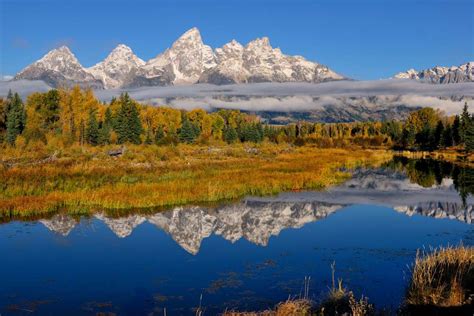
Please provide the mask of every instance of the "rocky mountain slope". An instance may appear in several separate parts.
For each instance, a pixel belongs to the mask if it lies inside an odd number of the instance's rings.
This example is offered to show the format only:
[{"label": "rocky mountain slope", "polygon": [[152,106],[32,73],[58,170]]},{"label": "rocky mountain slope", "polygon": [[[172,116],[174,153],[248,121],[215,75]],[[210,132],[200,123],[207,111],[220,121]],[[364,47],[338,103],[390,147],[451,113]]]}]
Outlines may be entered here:
[{"label": "rocky mountain slope", "polygon": [[192,28],[186,32],[164,52],[146,62],[137,57],[130,48],[122,44],[117,46],[103,61],[90,68],[84,68],[66,46],[51,51],[41,59],[27,67],[15,76],[14,80],[26,79],[33,80],[43,80],[53,87],[78,85],[101,89],[128,87],[157,86],[203,83],[222,84],[260,82],[309,82],[313,83],[346,79],[323,65],[305,60],[302,56],[285,56],[279,48],[273,48],[266,37],[257,39],[248,43],[245,47],[234,40],[220,48],[214,50],[203,42],[198,28]]},{"label": "rocky mountain slope", "polygon": [[85,87],[90,87],[96,89],[101,89],[105,86],[102,81],[97,79],[88,71],[82,66],[72,52],[66,46],[62,46],[47,53],[43,58],[28,66],[20,72],[14,77],[14,80],[28,79],[31,80],[41,80],[54,87],[78,85]]},{"label": "rocky mountain slope", "polygon": [[451,83],[470,82],[474,82],[474,62],[470,62],[457,66],[447,67],[435,66],[435,67],[419,71],[412,69],[405,72],[401,72],[395,75],[394,78],[399,79],[409,79],[418,80],[431,83],[437,83],[446,84]]},{"label": "rocky mountain slope", "polygon": [[86,69],[86,71],[92,74],[96,79],[101,81],[105,89],[118,88],[122,86],[124,82],[131,80],[137,70],[146,63],[136,56],[133,52],[130,47],[120,44],[101,62],[92,67]]}]

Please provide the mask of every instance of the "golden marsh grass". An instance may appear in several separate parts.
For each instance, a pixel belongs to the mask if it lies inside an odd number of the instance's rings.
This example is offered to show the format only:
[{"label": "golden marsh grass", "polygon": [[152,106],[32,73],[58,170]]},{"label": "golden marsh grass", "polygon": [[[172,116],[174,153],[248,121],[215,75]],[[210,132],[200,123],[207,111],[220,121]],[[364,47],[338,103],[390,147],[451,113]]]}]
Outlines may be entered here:
[{"label": "golden marsh grass", "polygon": [[[30,157],[23,156],[20,162],[10,167],[0,167],[0,213],[4,216],[24,216],[57,211],[65,209],[71,213],[91,212],[95,209],[112,209],[149,208],[237,199],[247,195],[272,195],[283,191],[321,189],[342,182],[350,175],[346,172],[340,171],[341,167],[355,167],[361,165],[379,165],[391,158],[391,153],[383,150],[354,149],[321,149],[310,147],[297,147],[264,143],[252,146],[244,144],[209,147],[194,145],[179,145],[175,147],[139,146],[130,146],[122,157],[114,158],[105,154],[107,148],[75,147],[60,153],[54,163],[34,164],[27,162],[39,157],[39,153],[31,153]],[[3,155],[0,159],[4,162],[15,161],[15,152],[11,152],[9,156]]]}]

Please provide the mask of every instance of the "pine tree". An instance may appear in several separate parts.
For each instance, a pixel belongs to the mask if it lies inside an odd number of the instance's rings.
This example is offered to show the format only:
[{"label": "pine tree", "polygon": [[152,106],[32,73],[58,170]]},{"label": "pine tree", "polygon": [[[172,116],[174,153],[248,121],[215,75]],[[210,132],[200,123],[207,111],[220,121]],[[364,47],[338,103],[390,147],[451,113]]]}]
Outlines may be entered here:
[{"label": "pine tree", "polygon": [[467,154],[473,152],[474,150],[474,123],[472,119],[470,119],[465,132],[464,136],[465,150]]},{"label": "pine tree", "polygon": [[434,150],[438,148],[441,144],[441,139],[445,129],[443,124],[442,121],[439,121],[436,127],[433,131],[431,138],[430,150]]},{"label": "pine tree", "polygon": [[89,113],[89,117],[86,128],[85,133],[85,140],[86,140],[88,144],[95,146],[95,145],[99,144],[99,126],[96,115],[96,111],[92,109],[90,109]]},{"label": "pine tree", "polygon": [[458,115],[456,115],[453,122],[452,126],[453,144],[454,145],[458,145],[461,143],[460,128],[460,119]]},{"label": "pine tree", "polygon": [[25,127],[26,121],[26,114],[24,106],[22,101],[20,97],[17,93],[11,96],[9,92],[8,99],[8,109],[6,121],[6,140],[10,145],[14,145],[16,139],[23,131]]},{"label": "pine tree", "polygon": [[466,133],[471,121],[471,117],[468,110],[467,102],[466,102],[463,108],[463,110],[460,119],[460,135],[461,141],[464,145],[465,144],[466,138]]},{"label": "pine tree", "polygon": [[111,127],[106,124],[105,123],[103,121],[99,129],[99,137],[98,142],[101,146],[102,145],[110,144],[111,131]]},{"label": "pine tree", "polygon": [[117,133],[118,143],[123,144],[121,143],[130,142],[136,144],[140,144],[141,140],[140,136],[143,131],[139,114],[138,110],[136,106],[132,101],[127,93],[125,93],[120,96],[120,105],[121,105],[116,117],[115,122],[115,130]]},{"label": "pine tree", "polygon": [[445,148],[450,147],[453,145],[453,138],[452,131],[452,127],[448,124],[444,130],[442,135],[441,138],[441,146]]},{"label": "pine tree", "polygon": [[138,109],[134,103],[131,103],[131,108],[129,120],[129,141],[134,144],[140,144],[141,140],[140,135],[142,134],[143,130],[141,123],[141,122]]},{"label": "pine tree", "polygon": [[160,127],[159,125],[155,134],[155,144],[159,145],[163,145],[165,142],[165,136],[164,131],[162,126],[160,124]]},{"label": "pine tree", "polygon": [[196,136],[195,133],[196,133],[195,129],[192,124],[186,117],[182,123],[182,124],[181,128],[179,132],[179,140],[182,142],[190,143],[194,142]]},{"label": "pine tree", "polygon": [[236,130],[231,126],[226,126],[224,130],[224,140],[228,143],[230,144],[236,142],[238,138],[238,135]]}]

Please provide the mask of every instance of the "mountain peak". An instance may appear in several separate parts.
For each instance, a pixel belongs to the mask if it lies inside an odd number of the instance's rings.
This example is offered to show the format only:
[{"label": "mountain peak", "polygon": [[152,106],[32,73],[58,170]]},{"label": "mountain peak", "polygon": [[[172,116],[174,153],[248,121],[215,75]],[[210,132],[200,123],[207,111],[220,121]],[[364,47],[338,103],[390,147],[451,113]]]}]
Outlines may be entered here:
[{"label": "mountain peak", "polygon": [[146,63],[134,54],[131,48],[124,44],[120,44],[109,53],[109,54],[103,61],[87,69],[86,70],[96,78],[104,83],[105,88],[117,88],[123,85],[124,82],[128,79],[130,74]]},{"label": "mountain peak", "polygon": [[247,47],[267,47],[271,48],[271,46],[270,41],[268,37],[260,37],[262,38],[258,38],[248,43]]},{"label": "mountain peak", "polygon": [[193,27],[181,35],[175,43],[177,42],[188,41],[202,42],[202,40],[200,32],[197,27]]},{"label": "mountain peak", "polygon": [[118,44],[112,51],[112,52],[119,51],[128,51],[132,52],[132,49],[128,46],[124,44]]},{"label": "mountain peak", "polygon": [[71,54],[72,56],[72,53],[68,46],[64,45],[61,46],[50,51],[51,52],[55,52],[67,54]]}]

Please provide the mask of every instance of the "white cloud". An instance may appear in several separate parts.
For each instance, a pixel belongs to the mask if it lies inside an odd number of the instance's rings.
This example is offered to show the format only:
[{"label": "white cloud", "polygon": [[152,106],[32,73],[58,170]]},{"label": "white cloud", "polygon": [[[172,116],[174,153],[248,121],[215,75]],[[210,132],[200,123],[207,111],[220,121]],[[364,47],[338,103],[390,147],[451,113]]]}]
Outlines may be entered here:
[{"label": "white cloud", "polygon": [[[380,108],[400,105],[418,107],[430,106],[444,111],[448,114],[460,113],[465,100],[474,108],[474,83],[442,84],[434,84],[422,83],[410,80],[378,80],[376,81],[342,81],[317,84],[303,83],[268,83],[242,84],[219,86],[204,84],[181,86],[157,87],[146,87],[131,89],[100,90],[95,92],[99,99],[107,101],[124,91],[128,91],[132,98],[156,105],[168,105],[173,107],[186,109],[199,108],[209,109],[218,108],[238,109],[252,111],[317,111],[327,106],[340,107],[343,111],[347,106],[358,107],[376,107]],[[13,81],[0,83],[0,95],[5,95],[10,88],[24,96],[35,91],[46,91],[51,88],[40,81]]]}]

